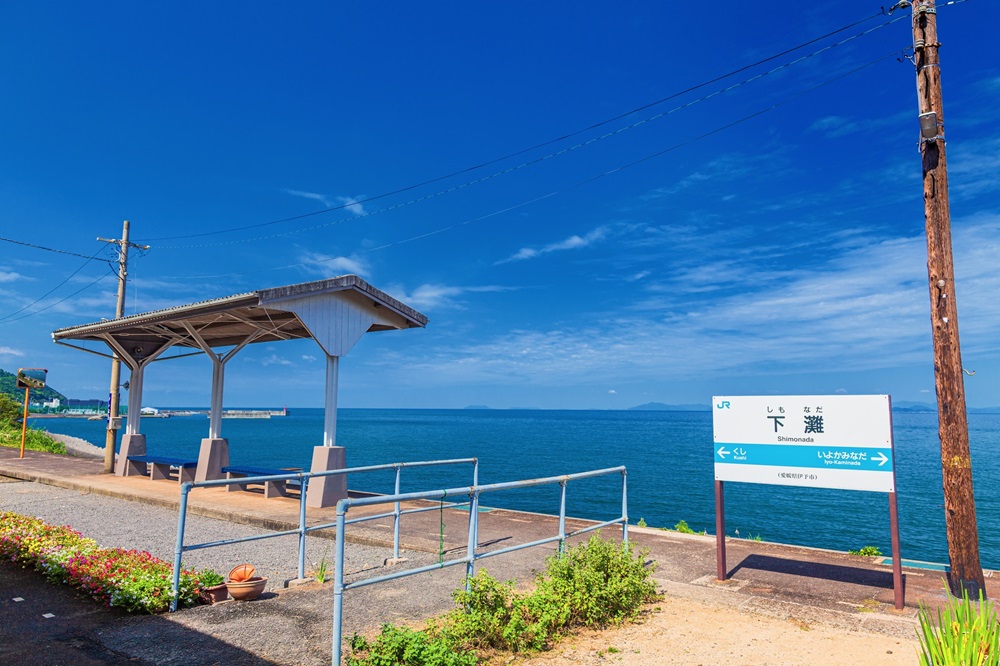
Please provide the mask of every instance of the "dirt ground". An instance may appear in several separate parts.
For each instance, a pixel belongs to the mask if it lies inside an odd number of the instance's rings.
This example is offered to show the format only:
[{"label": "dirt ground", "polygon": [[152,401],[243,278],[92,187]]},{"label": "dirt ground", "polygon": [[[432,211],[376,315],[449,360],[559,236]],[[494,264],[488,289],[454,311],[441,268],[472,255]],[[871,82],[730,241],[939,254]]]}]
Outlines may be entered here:
[{"label": "dirt ground", "polygon": [[779,619],[695,600],[669,597],[659,602],[646,613],[640,623],[605,631],[588,631],[566,639],[549,652],[518,662],[532,666],[563,666],[585,664],[632,666],[669,665],[707,666],[776,665],[913,665],[919,662],[916,635],[911,639],[854,631],[792,619]]}]

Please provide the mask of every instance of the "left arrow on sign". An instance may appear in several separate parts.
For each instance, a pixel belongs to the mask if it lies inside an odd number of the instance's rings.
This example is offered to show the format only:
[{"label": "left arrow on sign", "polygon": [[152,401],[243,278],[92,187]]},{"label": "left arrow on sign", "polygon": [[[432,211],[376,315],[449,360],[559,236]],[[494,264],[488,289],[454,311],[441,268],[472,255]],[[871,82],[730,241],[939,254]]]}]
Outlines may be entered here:
[{"label": "left arrow on sign", "polygon": [[727,450],[723,447],[720,447],[717,452],[720,457],[724,459],[725,459],[726,455],[730,454],[731,452]]}]

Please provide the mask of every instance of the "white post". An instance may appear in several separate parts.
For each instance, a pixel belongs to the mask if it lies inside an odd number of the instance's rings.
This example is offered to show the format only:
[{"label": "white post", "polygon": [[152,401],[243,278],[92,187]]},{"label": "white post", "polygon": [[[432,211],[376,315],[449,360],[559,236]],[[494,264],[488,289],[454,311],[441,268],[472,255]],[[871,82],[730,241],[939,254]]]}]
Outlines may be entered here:
[{"label": "white post", "polygon": [[[337,396],[338,388],[339,357],[327,354],[327,365],[323,444],[314,448],[311,469],[312,473],[346,468],[346,454],[344,448],[336,445]],[[325,507],[334,506],[339,500],[347,497],[347,482],[346,475],[337,475],[316,478],[310,483],[306,504],[311,507]]]},{"label": "white post", "polygon": [[336,432],[339,365],[339,357],[327,354],[326,389],[324,423],[324,438],[323,445],[329,447],[336,445]]},{"label": "white post", "polygon": [[140,362],[130,374],[127,422],[126,433],[134,435],[139,433],[139,428],[142,397],[144,367]]},{"label": "white post", "polygon": [[224,376],[225,366],[224,362],[218,358],[215,354],[211,354],[211,358],[213,365],[213,369],[208,439],[220,438],[223,403]]}]

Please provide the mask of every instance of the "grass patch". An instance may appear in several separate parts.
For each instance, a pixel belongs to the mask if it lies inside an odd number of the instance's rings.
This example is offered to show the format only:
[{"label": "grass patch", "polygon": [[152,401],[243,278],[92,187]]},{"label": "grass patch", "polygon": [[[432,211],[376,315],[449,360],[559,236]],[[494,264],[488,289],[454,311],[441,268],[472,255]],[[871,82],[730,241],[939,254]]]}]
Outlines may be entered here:
[{"label": "grass patch", "polygon": [[472,666],[490,656],[536,652],[551,648],[561,637],[578,627],[600,628],[618,625],[634,618],[642,605],[657,598],[651,577],[652,569],[645,566],[646,550],[634,555],[630,546],[602,539],[598,533],[585,543],[569,549],[563,556],[551,556],[535,581],[535,589],[529,593],[517,593],[514,581],[500,582],[483,570],[469,580],[469,590],[455,591],[456,609],[430,622],[425,630],[420,631],[384,625],[378,637],[371,641],[359,635],[351,639],[348,663],[354,666]]},{"label": "grass patch", "polygon": [[[992,603],[984,599],[981,592],[977,602],[972,602],[964,589],[961,601],[951,596],[944,609],[940,609],[934,618],[929,610],[921,604],[919,616],[920,663],[924,666],[954,666],[971,664],[978,666],[995,666],[1000,663],[1000,626]],[[936,624],[931,620],[936,618]]]}]

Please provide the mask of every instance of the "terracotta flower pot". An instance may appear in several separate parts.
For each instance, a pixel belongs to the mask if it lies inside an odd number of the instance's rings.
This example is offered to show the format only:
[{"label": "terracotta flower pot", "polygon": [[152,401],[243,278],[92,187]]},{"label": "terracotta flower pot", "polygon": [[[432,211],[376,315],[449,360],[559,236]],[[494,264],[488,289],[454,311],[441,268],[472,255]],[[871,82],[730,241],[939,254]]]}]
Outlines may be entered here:
[{"label": "terracotta flower pot", "polygon": [[227,585],[226,582],[215,586],[201,588],[200,592],[202,597],[207,603],[212,604],[227,600],[229,596]]},{"label": "terracotta flower pot", "polygon": [[267,581],[267,577],[253,577],[248,580],[237,582],[231,580],[227,582],[227,586],[229,594],[233,599],[240,601],[247,601],[255,599],[260,596],[264,589]]},{"label": "terracotta flower pot", "polygon": [[254,577],[256,572],[254,566],[250,564],[240,564],[233,568],[229,573],[228,581],[237,582],[241,582],[249,580]]}]

